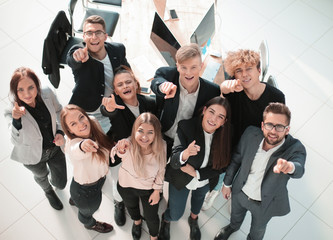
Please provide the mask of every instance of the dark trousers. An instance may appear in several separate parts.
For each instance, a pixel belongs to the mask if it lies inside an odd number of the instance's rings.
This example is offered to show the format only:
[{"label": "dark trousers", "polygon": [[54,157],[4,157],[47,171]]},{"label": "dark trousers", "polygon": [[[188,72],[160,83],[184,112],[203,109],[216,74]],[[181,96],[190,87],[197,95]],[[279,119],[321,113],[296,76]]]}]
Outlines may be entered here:
[{"label": "dark trousers", "polygon": [[102,187],[105,181],[105,177],[101,177],[96,183],[89,185],[82,185],[76,182],[73,177],[71,184],[70,191],[71,197],[75,204],[78,208],[78,217],[80,221],[84,226],[89,228],[94,226],[96,224],[96,220],[93,218],[93,214],[97,211],[101,203],[102,199]]},{"label": "dark trousers", "polygon": [[142,205],[143,209],[144,217],[148,227],[150,235],[154,237],[158,235],[159,227],[159,222],[160,224],[158,213],[159,203],[154,205],[150,205],[149,200],[150,195],[153,193],[154,189],[148,190],[144,190],[132,188],[125,188],[121,187],[118,182],[117,187],[118,191],[122,198],[130,216],[132,220],[136,221],[141,219],[142,217],[140,213],[139,200],[141,200]]},{"label": "dark trousers", "polygon": [[201,208],[203,204],[206,193],[209,191],[209,183],[204,186],[195,190],[190,190],[185,187],[183,189],[179,190],[170,183],[169,184],[169,195],[168,206],[164,214],[164,220],[168,221],[177,221],[183,216],[185,209],[188,196],[190,191],[192,191],[191,196],[191,212],[197,216],[200,212]]},{"label": "dark trousers", "polygon": [[[65,188],[67,181],[67,176],[66,161],[65,156],[60,147],[56,146],[43,151],[42,156],[40,162],[34,165],[23,165],[27,168],[33,173],[35,181],[38,183],[45,192],[52,190],[50,183],[57,188],[61,189]],[[50,181],[49,183],[48,175],[50,171]]]},{"label": "dark trousers", "polygon": [[232,195],[232,206],[230,222],[231,227],[238,230],[240,227],[245,217],[247,211],[250,211],[252,216],[250,232],[247,237],[248,240],[259,240],[263,239],[265,232],[267,224],[271,217],[266,215],[262,211],[261,206],[261,202],[249,199],[247,195],[242,191]]}]

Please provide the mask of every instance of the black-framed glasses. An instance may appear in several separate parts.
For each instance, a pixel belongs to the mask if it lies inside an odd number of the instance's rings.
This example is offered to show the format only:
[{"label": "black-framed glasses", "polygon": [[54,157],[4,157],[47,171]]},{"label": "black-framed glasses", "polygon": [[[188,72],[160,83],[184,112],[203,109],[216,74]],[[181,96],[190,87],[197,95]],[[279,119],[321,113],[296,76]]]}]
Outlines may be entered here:
[{"label": "black-framed glasses", "polygon": [[96,38],[97,37],[100,38],[104,36],[105,32],[101,31],[102,30],[98,30],[94,32],[92,31],[88,31],[84,32],[84,35],[88,38],[92,38],[95,33]]},{"label": "black-framed glasses", "polygon": [[277,132],[282,132],[287,128],[290,126],[286,126],[279,124],[273,125],[275,124],[269,123],[264,123],[264,127],[265,129],[270,131],[273,130],[274,127]]}]

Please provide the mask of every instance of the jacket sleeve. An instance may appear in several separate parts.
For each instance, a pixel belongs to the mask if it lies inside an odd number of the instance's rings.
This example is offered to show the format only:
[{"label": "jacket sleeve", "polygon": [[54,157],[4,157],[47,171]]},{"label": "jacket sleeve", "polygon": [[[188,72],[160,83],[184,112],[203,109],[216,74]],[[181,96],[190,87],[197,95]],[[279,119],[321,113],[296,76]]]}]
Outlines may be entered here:
[{"label": "jacket sleeve", "polygon": [[167,70],[167,67],[162,67],[156,70],[155,75],[151,83],[151,89],[155,94],[155,95],[159,97],[163,97],[166,95],[160,91],[159,88],[160,85],[165,82],[168,82]]},{"label": "jacket sleeve", "polygon": [[23,136],[24,132],[22,128],[19,130],[18,130],[13,126],[13,122],[12,113],[13,106],[12,104],[7,108],[5,109],[4,114],[5,118],[7,122],[8,130],[9,128],[11,142],[15,145],[21,144],[23,140]]},{"label": "jacket sleeve", "polygon": [[56,131],[60,130],[62,131],[61,121],[60,116],[62,110],[62,106],[59,102],[59,101],[54,92],[50,89],[48,89],[48,93],[52,100],[53,105],[56,112],[57,119],[56,124]]},{"label": "jacket sleeve", "polygon": [[212,166],[207,166],[207,167],[196,170],[199,172],[200,176],[200,177],[199,181],[203,181],[204,180],[213,178],[220,175],[223,171],[224,173],[224,169],[219,170],[213,169],[212,170]]},{"label": "jacket sleeve", "polygon": [[288,159],[286,160],[293,162],[295,169],[294,173],[289,175],[292,178],[300,178],[304,175],[305,169],[304,167],[306,158],[306,150],[303,144],[299,141],[297,141],[294,145],[294,150],[291,157]]},{"label": "jacket sleeve", "polygon": [[178,169],[182,167],[182,165],[180,161],[180,156],[183,151],[188,147],[188,143],[186,133],[183,128],[182,125],[182,120],[178,125],[176,139],[175,137],[174,145],[172,149],[171,157],[170,158],[170,164],[174,169]]},{"label": "jacket sleeve", "polygon": [[67,56],[66,61],[69,66],[74,70],[81,68],[81,67],[83,64],[82,62],[78,62],[74,60],[73,55],[73,54],[77,49],[85,47],[82,45],[76,45],[72,47],[67,54]]}]

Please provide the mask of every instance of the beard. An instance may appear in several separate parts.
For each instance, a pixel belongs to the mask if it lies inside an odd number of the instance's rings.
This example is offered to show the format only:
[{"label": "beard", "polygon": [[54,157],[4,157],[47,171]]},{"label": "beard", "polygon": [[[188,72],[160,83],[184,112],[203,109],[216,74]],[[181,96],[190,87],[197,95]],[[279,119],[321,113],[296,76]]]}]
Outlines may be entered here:
[{"label": "beard", "polygon": [[[275,146],[282,142],[285,137],[285,135],[284,135],[280,137],[278,135],[274,134],[266,134],[265,137],[265,142],[270,145]],[[275,138],[273,139],[272,139],[268,136],[271,136]]]}]

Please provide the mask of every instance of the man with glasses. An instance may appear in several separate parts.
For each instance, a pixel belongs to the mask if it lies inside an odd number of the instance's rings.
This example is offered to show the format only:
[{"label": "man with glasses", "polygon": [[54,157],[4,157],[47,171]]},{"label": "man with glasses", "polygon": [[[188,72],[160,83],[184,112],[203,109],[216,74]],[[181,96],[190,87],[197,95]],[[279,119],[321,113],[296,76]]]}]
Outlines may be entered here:
[{"label": "man with glasses", "polygon": [[[112,43],[106,42],[107,38],[107,33],[105,33],[105,23],[104,18],[94,15],[87,18],[84,23],[83,28],[84,33],[83,36],[84,43],[72,47],[67,56],[67,63],[72,69],[75,80],[75,86],[72,92],[72,96],[69,103],[77,105],[82,108],[90,115],[94,116],[99,122],[104,132],[107,133],[111,126],[109,118],[102,115],[100,109],[103,97],[110,97],[113,92],[113,84],[114,70],[121,65],[125,65],[129,67],[126,57],[125,48],[123,44],[119,43]],[[126,220],[125,213],[125,208],[122,199],[117,190],[116,184],[118,179],[118,169],[120,164],[111,168],[111,175],[113,184],[113,195],[115,203],[115,211],[114,216],[116,224],[120,226],[124,225]]]},{"label": "man with glasses", "polygon": [[[278,102],[285,103],[285,98],[283,93],[279,90],[272,86],[260,81],[259,77],[261,72],[260,65],[260,56],[258,52],[246,49],[241,49],[234,52],[233,51],[229,52],[224,62],[224,67],[227,73],[235,79],[231,80],[225,80],[220,86],[222,95],[227,98],[231,107],[231,120],[233,133],[232,140],[232,148],[234,149],[237,145],[241,136],[248,126],[253,126],[260,127],[262,120],[262,113],[267,105],[271,102]],[[214,189],[210,193],[206,195],[205,201],[202,209],[206,210],[211,207],[215,199],[218,195],[222,186],[223,174],[222,174],[218,183]]]},{"label": "man with glasses", "polygon": [[256,240],[263,239],[267,224],[273,216],[283,216],[290,212],[287,184],[290,178],[301,178],[304,173],[304,167],[306,155],[306,150],[300,141],[289,135],[291,114],[287,106],[281,103],[270,103],[265,109],[263,115],[263,121],[261,124],[261,129],[253,126],[247,128],[241,138],[236,150],[233,155],[231,162],[227,169],[222,190],[223,197],[229,200],[232,192],[232,203],[230,224],[221,229],[213,240],[227,240],[231,234],[239,229],[245,217],[247,211],[251,211],[252,219],[250,231],[247,237],[248,240]]},{"label": "man with glasses", "polygon": [[109,131],[111,125],[108,117],[104,117],[100,112],[100,107],[103,97],[110,97],[111,93],[113,93],[113,71],[121,65],[129,66],[126,57],[125,48],[123,44],[119,43],[112,43],[106,42],[108,36],[105,32],[105,22],[103,18],[96,15],[94,15],[87,18],[84,23],[83,28],[84,33],[83,36],[84,43],[76,45],[71,48],[67,56],[67,63],[72,69],[75,80],[75,85],[72,96],[69,103],[77,105],[85,110],[90,115],[95,116],[100,123],[104,132]]}]

